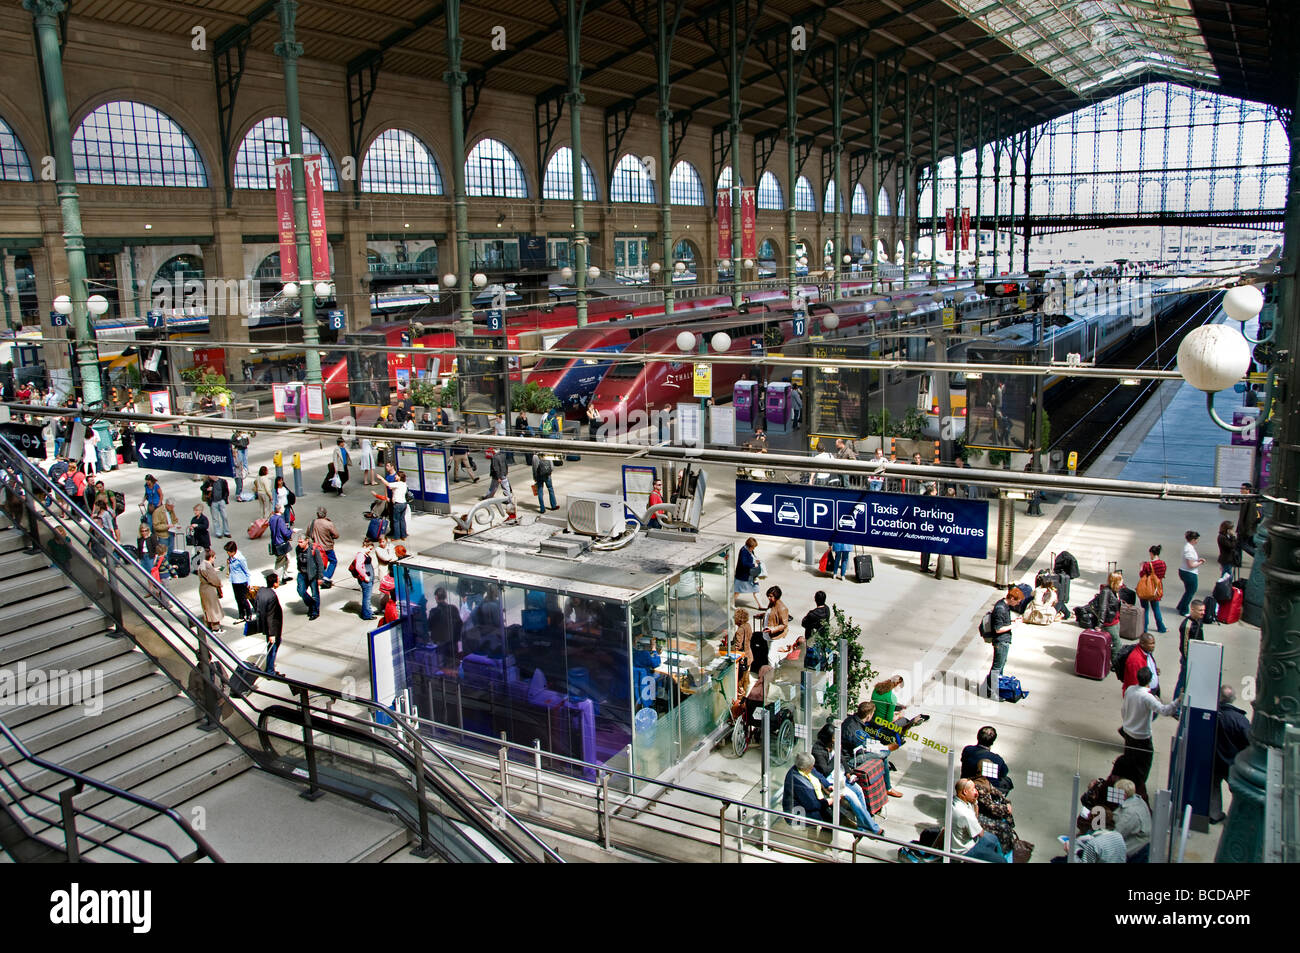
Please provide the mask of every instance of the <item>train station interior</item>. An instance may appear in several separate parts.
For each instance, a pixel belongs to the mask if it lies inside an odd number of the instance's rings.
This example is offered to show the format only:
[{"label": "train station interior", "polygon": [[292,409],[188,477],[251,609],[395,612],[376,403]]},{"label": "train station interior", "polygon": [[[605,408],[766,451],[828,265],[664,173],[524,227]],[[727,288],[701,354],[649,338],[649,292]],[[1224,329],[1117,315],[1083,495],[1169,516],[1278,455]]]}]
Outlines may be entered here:
[{"label": "train station interior", "polygon": [[1292,42],[1300,10],[1285,0],[547,0],[4,0],[0,19],[0,790],[0,863],[1288,863],[1300,861],[1300,576],[1300,404],[1292,358],[1300,347],[1300,63]]}]

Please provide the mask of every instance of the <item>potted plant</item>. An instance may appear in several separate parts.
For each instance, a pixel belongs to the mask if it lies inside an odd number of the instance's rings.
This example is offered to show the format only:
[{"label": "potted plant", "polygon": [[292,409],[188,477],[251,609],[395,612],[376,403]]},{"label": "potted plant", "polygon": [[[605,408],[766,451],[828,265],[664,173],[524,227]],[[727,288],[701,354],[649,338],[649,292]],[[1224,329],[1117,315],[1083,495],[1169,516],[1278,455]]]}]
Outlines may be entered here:
[{"label": "potted plant", "polygon": [[825,705],[832,712],[837,712],[839,703],[838,666],[838,646],[841,639],[846,639],[848,650],[846,711],[852,711],[858,700],[863,686],[869,684],[879,673],[872,668],[860,640],[861,628],[836,605],[832,603],[832,618],[828,624],[821,627],[814,639],[815,643],[822,651],[823,658],[833,659],[832,680],[826,689]]},{"label": "potted plant", "polygon": [[412,413],[418,421],[431,409],[439,406],[439,398],[441,389],[436,382],[431,382],[426,379],[419,379],[410,382],[407,393],[412,402]]},{"label": "potted plant", "polygon": [[228,404],[232,391],[227,385],[225,377],[204,366],[182,369],[181,376],[190,386],[194,397],[198,401],[200,409],[214,409],[219,405]]},{"label": "potted plant", "polygon": [[540,386],[534,381],[528,381],[521,387],[514,390],[510,410],[517,412],[521,411],[525,413],[529,426],[540,429],[544,415],[551,410],[560,406],[560,401],[551,388]]},{"label": "potted plant", "polygon": [[438,406],[445,409],[450,412],[456,408],[457,402],[458,391],[456,378],[448,378],[447,380],[439,390],[439,401]]}]

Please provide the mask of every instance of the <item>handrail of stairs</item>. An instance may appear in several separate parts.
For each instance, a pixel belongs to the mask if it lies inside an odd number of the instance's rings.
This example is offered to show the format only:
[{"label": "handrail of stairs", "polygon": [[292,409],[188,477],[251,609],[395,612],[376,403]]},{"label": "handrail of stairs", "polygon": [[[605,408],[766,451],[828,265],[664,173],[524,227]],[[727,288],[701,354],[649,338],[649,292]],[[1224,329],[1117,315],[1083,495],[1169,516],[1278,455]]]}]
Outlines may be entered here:
[{"label": "handrail of stairs", "polygon": [[[8,519],[25,534],[30,547],[47,555],[88,598],[114,621],[118,635],[129,637],[203,713],[201,729],[223,731],[262,768],[294,781],[308,780],[305,796],[313,799],[326,790],[374,806],[361,791],[369,784],[403,785],[419,807],[415,824],[407,812],[391,812],[420,838],[417,853],[464,856],[464,844],[450,845],[451,837],[474,841],[460,830],[466,825],[495,848],[495,854],[516,862],[561,862],[560,855],[410,726],[391,719],[382,707],[366,699],[253,669],[164,587],[159,586],[132,555],[93,521],[50,478],[0,435],[0,486]],[[264,729],[261,713],[285,704],[298,707],[294,735]],[[331,742],[344,733],[352,744],[364,745],[374,769],[360,773],[360,760],[342,755]],[[302,750],[302,759],[287,758],[267,742],[273,738],[287,751]],[[353,772],[345,782],[329,768],[338,762]],[[452,824],[429,824],[430,814],[449,813]],[[439,844],[432,834],[442,832],[448,841]]]}]

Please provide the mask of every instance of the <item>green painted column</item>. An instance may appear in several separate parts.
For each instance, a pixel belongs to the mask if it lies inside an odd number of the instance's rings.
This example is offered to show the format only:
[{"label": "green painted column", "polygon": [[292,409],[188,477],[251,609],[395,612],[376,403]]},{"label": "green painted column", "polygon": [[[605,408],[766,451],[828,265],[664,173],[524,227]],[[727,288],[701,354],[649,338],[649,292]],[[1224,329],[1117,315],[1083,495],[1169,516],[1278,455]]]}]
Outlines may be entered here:
[{"label": "green painted column", "polygon": [[938,209],[940,202],[939,161],[939,113],[938,84],[931,77],[932,110],[931,153],[931,183],[932,189],[931,234],[932,239],[930,273],[930,286],[938,285]]},{"label": "green painted column", "polygon": [[578,326],[585,326],[587,322],[588,243],[585,229],[584,208],[582,193],[582,162],[581,107],[584,101],[581,91],[581,13],[576,0],[567,0],[566,25],[568,81],[568,92],[565,99],[569,113],[574,188],[572,205],[575,257],[575,300]]},{"label": "green painted column", "polygon": [[742,298],[740,284],[742,274],[740,211],[740,168],[738,157],[740,142],[740,109],[741,105],[740,74],[737,28],[737,0],[730,0],[729,31],[729,97],[730,116],[728,124],[729,146],[729,162],[731,173],[731,223],[732,245],[731,251],[732,279],[732,306],[738,309]]},{"label": "green painted column", "polygon": [[786,121],[787,167],[786,210],[788,278],[788,298],[794,303],[798,285],[796,273],[798,257],[796,253],[797,234],[796,183],[798,173],[797,156],[798,151],[797,128],[797,92],[793,50],[788,50],[786,62]]},{"label": "green painted column", "polygon": [[456,331],[460,334],[473,334],[473,314],[470,281],[470,253],[465,173],[466,154],[464,112],[464,88],[468,79],[461,67],[462,41],[459,31],[460,0],[446,0],[445,9],[446,45],[448,68],[442,77],[449,87],[449,109],[451,161],[456,258],[457,293],[460,317]]},{"label": "green painted column", "polygon": [[[666,0],[658,0],[658,31],[656,51],[659,104],[656,117],[659,121],[660,140],[657,184],[660,202],[661,276],[664,283],[664,309],[666,315],[672,315],[674,308],[674,269],[671,215],[671,126],[673,115],[670,104],[670,64],[672,41],[670,35]],[[676,4],[677,15],[680,16],[681,6]],[[673,31],[675,35],[676,24],[674,20]]]},{"label": "green painted column", "polygon": [[878,90],[879,74],[877,61],[873,60],[872,66],[871,137],[871,159],[870,229],[871,277],[871,290],[877,293],[880,289],[879,258],[879,193],[881,188],[880,173],[880,136],[879,109],[880,103]]},{"label": "green painted column", "polygon": [[841,296],[840,276],[844,267],[843,214],[843,195],[847,192],[843,176],[843,154],[844,148],[842,135],[843,119],[842,101],[843,97],[841,58],[841,46],[837,43],[834,49],[833,66],[834,71],[832,97],[832,135],[833,183],[832,198],[833,218],[832,287],[831,294],[832,300],[839,300]]},{"label": "green painted column", "polygon": [[982,230],[982,207],[983,155],[983,118],[984,112],[982,108],[976,108],[976,188],[974,242],[975,260],[974,277],[977,282],[980,278],[980,238]]},{"label": "green painted column", "polygon": [[915,166],[913,158],[913,111],[912,80],[911,75],[905,76],[904,121],[903,193],[902,202],[904,224],[903,279],[903,288],[908,287],[913,255],[915,251],[913,229],[913,212],[915,197]]},{"label": "green painted column", "polygon": [[[1280,760],[1285,727],[1300,722],[1300,570],[1300,432],[1300,399],[1292,386],[1286,386],[1275,420],[1269,494],[1274,502],[1264,524],[1267,540],[1256,556],[1264,559],[1265,594],[1258,668],[1255,683],[1250,747],[1239,754],[1229,774],[1232,802],[1216,856],[1216,862],[1259,862],[1263,860],[1266,782],[1269,754]],[[1278,345],[1275,380],[1292,382],[1300,372],[1300,233],[1300,101],[1290,114],[1290,172],[1275,337]]]},{"label": "green painted column", "polygon": [[[305,353],[307,383],[322,383],[319,349],[319,336],[315,313],[314,275],[312,268],[305,179],[297,69],[297,62],[303,53],[303,47],[295,39],[296,0],[278,0],[276,7],[281,29],[281,41],[275,45],[274,53],[281,58],[285,84],[286,114],[291,166],[295,234],[297,250],[303,342]],[[318,276],[328,280],[329,274]]]},{"label": "green painted column", "polygon": [[1030,243],[1032,231],[1032,224],[1030,212],[1032,165],[1032,158],[1036,143],[1033,139],[1031,130],[1027,130],[1024,134],[1024,146],[1023,150],[1025,165],[1023,181],[1024,203],[1023,230],[1023,270],[1028,273],[1030,265]]},{"label": "green painted column", "polygon": [[1000,239],[1001,215],[1000,187],[1001,179],[1001,160],[1004,148],[1004,144],[1001,137],[1001,113],[996,113],[995,118],[994,143],[994,184],[993,239],[992,262],[991,277],[997,277],[998,271],[998,259]]},{"label": "green painted column", "polygon": [[102,403],[97,345],[87,309],[87,275],[84,238],[72,156],[70,123],[62,67],[59,16],[66,8],[65,0],[24,0],[24,8],[33,15],[41,57],[55,166],[55,184],[63,225],[64,244],[67,261],[76,357],[81,379],[81,397],[86,406],[95,407]]},{"label": "green painted column", "polygon": [[960,227],[962,210],[962,151],[963,147],[962,136],[962,102],[959,96],[954,101],[955,116],[954,123],[954,164],[955,179],[954,202],[954,228],[953,275],[954,279],[958,276],[961,257]]}]

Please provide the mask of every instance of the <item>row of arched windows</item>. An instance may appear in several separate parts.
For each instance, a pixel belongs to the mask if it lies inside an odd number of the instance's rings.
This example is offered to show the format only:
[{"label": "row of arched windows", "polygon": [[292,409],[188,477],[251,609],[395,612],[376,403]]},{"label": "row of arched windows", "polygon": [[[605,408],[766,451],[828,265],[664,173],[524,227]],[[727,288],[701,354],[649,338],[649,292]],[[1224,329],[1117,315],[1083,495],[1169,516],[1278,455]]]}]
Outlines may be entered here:
[{"label": "row of arched windows", "polygon": [[[72,146],[76,182],[87,184],[204,188],[209,186],[209,174],[195,143],[174,120],[153,107],[140,102],[118,101],[103,105],[88,115],[74,132]],[[416,134],[392,127],[381,133],[371,144],[361,164],[360,187],[362,192],[445,195],[444,175],[432,151]],[[528,198],[529,194],[526,172],[513,151],[498,139],[484,138],[475,145],[466,158],[466,193],[473,197]],[[272,164],[290,152],[287,119],[272,115],[252,126],[236,150],[232,184],[239,189],[273,188]],[[609,201],[650,204],[656,202],[656,181],[645,161],[629,153],[614,167]],[[30,159],[14,131],[0,118],[0,180],[32,181]],[[571,200],[573,191],[572,150],[565,145],[557,149],[547,164],[542,183],[543,199]],[[671,205],[709,205],[700,175],[690,162],[680,161],[672,168],[669,184]],[[339,191],[339,176],[333,157],[311,128],[302,125],[303,151],[322,154],[325,191]],[[757,204],[763,210],[783,210],[785,197],[775,174],[765,170],[758,183]],[[795,184],[795,209],[816,212],[815,194],[807,178],[800,176]],[[599,201],[595,175],[585,157],[582,161],[583,200]],[[868,214],[866,191],[858,184],[853,192],[852,215]],[[731,168],[724,168],[716,188],[731,188]],[[823,210],[830,210],[834,187],[828,182]],[[880,203],[887,208],[888,200],[882,189]]]}]

